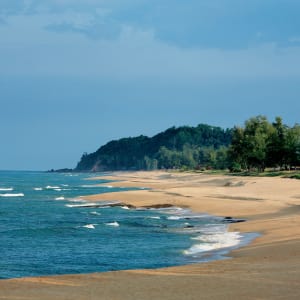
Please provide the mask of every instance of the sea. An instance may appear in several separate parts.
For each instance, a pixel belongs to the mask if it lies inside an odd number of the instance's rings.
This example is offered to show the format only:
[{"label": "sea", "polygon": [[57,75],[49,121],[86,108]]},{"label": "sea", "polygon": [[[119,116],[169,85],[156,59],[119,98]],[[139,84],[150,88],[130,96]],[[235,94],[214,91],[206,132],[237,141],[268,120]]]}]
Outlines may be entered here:
[{"label": "sea", "polygon": [[[120,203],[117,198],[111,202],[91,202],[84,198],[88,195],[130,190],[138,190],[142,188],[120,188],[111,186],[109,180],[90,180],[96,174],[80,173],[64,173],[17,171],[0,171],[0,279],[65,274],[76,274],[134,269],[150,269],[204,262],[227,257],[229,251],[249,243],[256,235],[228,231],[228,221],[221,217],[197,213],[178,207],[133,209]],[[108,175],[104,173],[96,176]]]}]

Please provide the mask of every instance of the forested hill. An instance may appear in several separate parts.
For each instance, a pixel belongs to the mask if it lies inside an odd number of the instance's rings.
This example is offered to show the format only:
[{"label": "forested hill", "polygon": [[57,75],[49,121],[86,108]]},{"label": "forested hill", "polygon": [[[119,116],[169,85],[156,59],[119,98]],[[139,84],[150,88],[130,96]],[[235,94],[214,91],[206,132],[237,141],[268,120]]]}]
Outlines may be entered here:
[{"label": "forested hill", "polygon": [[185,126],[177,128],[173,127],[152,137],[143,136],[124,138],[112,141],[101,147],[95,152],[90,154],[84,153],[74,171],[99,171],[122,170],[146,170],[166,168],[195,168],[201,165],[209,165],[214,157],[215,167],[221,168],[225,166],[217,165],[224,163],[224,155],[226,155],[227,147],[230,145],[232,137],[232,130],[228,129],[225,130],[219,127],[215,127],[203,124],[194,127]]}]

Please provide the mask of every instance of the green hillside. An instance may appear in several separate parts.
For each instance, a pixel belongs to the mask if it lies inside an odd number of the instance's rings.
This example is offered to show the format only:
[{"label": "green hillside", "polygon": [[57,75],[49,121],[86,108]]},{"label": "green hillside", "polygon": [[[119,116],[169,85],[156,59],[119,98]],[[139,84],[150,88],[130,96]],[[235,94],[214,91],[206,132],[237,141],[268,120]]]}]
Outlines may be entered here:
[{"label": "green hillside", "polygon": [[133,170],[165,168],[182,168],[180,167],[194,168],[201,164],[208,164],[210,160],[210,155],[215,155],[217,150],[223,151],[231,143],[231,130],[223,130],[222,128],[201,124],[195,127],[186,126],[177,128],[173,127],[152,137],[143,136],[124,138],[112,141],[101,147],[96,152],[89,154],[84,153],[75,170],[78,171],[94,171],[117,170]]},{"label": "green hillside", "polygon": [[247,120],[242,128],[237,126],[232,129],[227,129],[201,124],[195,127],[184,126],[179,128],[173,127],[152,137],[143,136],[124,138],[112,141],[101,147],[95,152],[90,154],[84,153],[74,171],[99,171],[132,170],[177,169],[228,169],[234,172],[244,171],[249,172],[255,170],[262,173],[268,167],[280,170],[287,170],[299,168],[300,164],[300,125],[296,123],[293,127],[286,126],[278,116],[272,124],[263,116],[257,116]]}]

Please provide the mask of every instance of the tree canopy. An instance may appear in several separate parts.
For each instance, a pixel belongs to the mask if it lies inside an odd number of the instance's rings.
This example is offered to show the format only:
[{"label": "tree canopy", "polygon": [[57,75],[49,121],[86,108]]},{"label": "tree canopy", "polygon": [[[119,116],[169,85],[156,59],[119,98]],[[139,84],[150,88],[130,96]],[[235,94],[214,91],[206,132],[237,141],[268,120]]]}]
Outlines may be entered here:
[{"label": "tree canopy", "polygon": [[285,169],[300,165],[300,125],[296,124],[292,127],[285,125],[279,116],[271,124],[265,116],[257,116],[246,120],[243,127],[236,126],[232,129],[227,129],[201,124],[195,127],[184,126],[176,128],[172,127],[152,137],[143,136],[123,138],[118,140],[111,141],[101,147],[95,152],[90,154],[84,153],[75,170],[80,171],[132,170],[177,169],[229,169],[233,171],[249,171],[254,169],[263,172],[266,167]]},{"label": "tree canopy", "polygon": [[101,147],[96,152],[89,154],[84,153],[75,170],[80,171],[120,170],[137,170],[144,169],[148,170],[160,168],[195,168],[202,164],[206,166],[210,164],[210,157],[215,157],[214,151],[219,151],[224,152],[224,147],[228,147],[231,141],[231,130],[211,126],[203,124],[199,124],[198,126],[194,127],[185,126],[176,128],[172,127],[150,138],[145,136],[124,138],[112,141]]},{"label": "tree canopy", "polygon": [[231,162],[230,165],[232,170],[238,169],[245,170],[257,169],[259,171],[264,171],[266,167],[277,167],[281,169],[289,169],[300,164],[300,127],[297,123],[292,127],[285,125],[280,117],[277,117],[273,123],[269,123],[266,117],[262,116],[257,116],[246,121],[244,127],[234,127],[232,134],[232,141],[228,151],[228,158]]}]

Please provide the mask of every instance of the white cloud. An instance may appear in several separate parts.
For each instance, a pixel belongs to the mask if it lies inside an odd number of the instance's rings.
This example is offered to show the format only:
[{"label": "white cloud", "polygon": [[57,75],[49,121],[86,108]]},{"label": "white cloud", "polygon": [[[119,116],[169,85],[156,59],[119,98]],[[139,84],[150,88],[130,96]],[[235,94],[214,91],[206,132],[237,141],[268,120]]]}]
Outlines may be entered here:
[{"label": "white cloud", "polygon": [[[278,0],[275,5],[273,0],[253,0],[249,1],[233,0],[192,0],[187,2],[179,0],[53,0],[0,0],[0,23],[10,16],[54,14],[54,15],[73,14],[72,19],[60,23],[48,24],[52,30],[64,32],[74,31],[92,38],[107,38],[111,36],[115,37],[124,23],[125,24],[146,31],[152,30],[157,38],[162,41],[186,48],[194,48],[201,47],[227,49],[238,49],[245,48],[254,43],[265,44],[275,42],[282,46],[296,42],[288,41],[289,37],[298,36],[300,23],[297,13],[300,7],[299,2],[292,0]],[[273,22],[279,18],[283,22]],[[110,27],[115,27],[111,31]]]},{"label": "white cloud", "polygon": [[155,38],[155,32],[150,30],[142,30],[126,25],[121,25],[119,36],[112,40],[92,40],[72,32],[60,34],[43,29],[49,24],[60,24],[64,22],[70,22],[76,29],[81,30],[92,25],[95,20],[89,15],[78,15],[71,13],[63,14],[49,14],[30,16],[25,15],[10,17],[7,26],[0,27],[0,74],[14,76],[69,76],[99,78],[108,78],[118,80],[134,80],[144,78],[155,78],[156,80],[169,81],[196,82],[202,80],[218,78],[234,78],[238,80],[248,78],[262,78],[266,77],[275,78],[300,77],[300,47],[293,47],[279,48],[274,44],[267,44],[246,49],[238,50],[203,49],[184,49],[169,45]]},{"label": "white cloud", "polygon": [[300,36],[295,36],[290,38],[289,37],[289,42],[294,43],[299,43],[300,41]]}]

